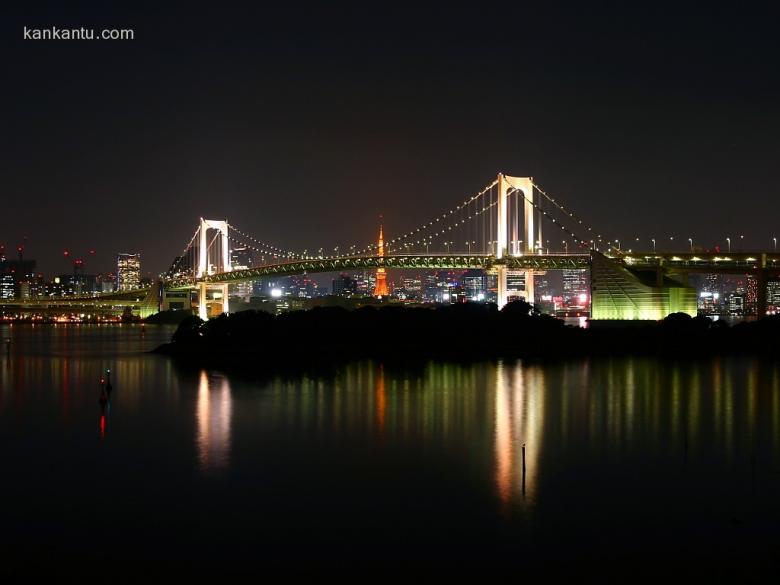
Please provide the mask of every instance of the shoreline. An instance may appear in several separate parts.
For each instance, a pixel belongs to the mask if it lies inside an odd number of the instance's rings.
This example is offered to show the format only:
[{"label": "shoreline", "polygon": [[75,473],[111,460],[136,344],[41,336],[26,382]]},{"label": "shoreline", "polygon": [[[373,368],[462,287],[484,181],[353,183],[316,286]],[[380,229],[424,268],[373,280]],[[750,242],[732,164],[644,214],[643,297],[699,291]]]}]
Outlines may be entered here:
[{"label": "shoreline", "polygon": [[397,362],[436,359],[463,361],[490,359],[523,359],[544,362],[575,358],[635,356],[692,359],[733,355],[753,355],[764,358],[780,358],[780,317],[774,316],[732,325],[702,317],[674,314],[659,322],[600,322],[587,328],[571,326],[558,319],[536,313],[526,302],[513,302],[499,312],[494,305],[456,305],[431,309],[381,308],[363,308],[351,311],[335,308],[323,308],[277,315],[247,311],[222,316],[203,322],[195,316],[182,322],[170,342],[156,348],[153,353],[169,356],[179,363],[220,368],[251,369],[257,367],[292,366],[310,364],[325,365],[363,359],[379,359]]}]

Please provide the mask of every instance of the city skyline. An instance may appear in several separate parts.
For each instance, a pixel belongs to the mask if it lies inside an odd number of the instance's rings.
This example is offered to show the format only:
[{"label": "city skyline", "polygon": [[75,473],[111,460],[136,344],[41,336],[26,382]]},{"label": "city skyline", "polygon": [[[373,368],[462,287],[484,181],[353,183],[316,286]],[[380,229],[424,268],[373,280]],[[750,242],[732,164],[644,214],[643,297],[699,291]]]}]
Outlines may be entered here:
[{"label": "city skyline", "polygon": [[[690,238],[708,248],[744,234],[746,245],[766,249],[777,234],[773,220],[777,196],[773,175],[778,120],[773,105],[780,83],[774,63],[779,51],[765,13],[676,7],[671,19],[664,7],[497,8],[476,14],[451,8],[445,13],[421,7],[411,16],[391,9],[378,21],[358,7],[338,12],[316,7],[293,16],[283,7],[253,9],[242,18],[229,12],[214,17],[166,6],[153,13],[104,6],[87,16],[61,15],[65,25],[113,22],[134,27],[135,39],[86,48],[83,41],[29,41],[22,38],[22,26],[43,26],[44,17],[32,7],[9,8],[4,46],[9,55],[9,84],[18,88],[2,143],[8,167],[5,187],[15,213],[0,216],[0,241],[11,251],[27,236],[27,249],[47,275],[61,271],[61,250],[96,251],[93,264],[106,272],[118,252],[142,252],[153,275],[166,269],[198,216],[242,218],[251,232],[296,249],[359,245],[375,240],[372,219],[382,212],[388,234],[402,233],[414,224],[407,216],[428,217],[450,201],[473,192],[498,170],[534,176],[541,186],[616,240],[662,240],[673,234],[684,248]],[[522,35],[492,33],[493,27],[531,21]],[[56,95],[58,107],[40,116],[43,98]],[[727,32],[740,36],[738,46],[723,42]],[[60,12],[50,5],[46,19]]]}]

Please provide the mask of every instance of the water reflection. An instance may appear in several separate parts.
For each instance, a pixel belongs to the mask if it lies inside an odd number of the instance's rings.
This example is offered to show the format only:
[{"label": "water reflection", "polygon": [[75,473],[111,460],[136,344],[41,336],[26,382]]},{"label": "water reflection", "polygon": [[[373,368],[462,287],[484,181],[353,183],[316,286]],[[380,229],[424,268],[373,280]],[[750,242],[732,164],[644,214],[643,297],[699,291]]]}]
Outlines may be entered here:
[{"label": "water reflection", "polygon": [[228,379],[218,374],[208,374],[205,370],[200,372],[196,408],[197,433],[196,438],[199,464],[203,471],[210,472],[224,469],[229,463],[231,443],[232,403],[231,389]]},{"label": "water reflection", "polygon": [[502,362],[495,367],[495,441],[496,481],[499,497],[503,504],[507,504],[519,494],[523,500],[533,501],[537,487],[536,482],[542,445],[544,422],[544,380],[543,371],[537,367],[525,368],[518,366],[507,368]]},{"label": "water reflection", "polygon": [[[702,518],[741,501],[744,477],[753,482],[745,492],[767,498],[780,479],[780,369],[776,363],[742,357],[680,362],[629,358],[535,364],[512,361],[463,364],[430,361],[414,368],[362,360],[323,374],[295,374],[260,379],[179,369],[164,357],[148,355],[158,331],[150,327],[145,336],[118,328],[0,328],[0,335],[14,335],[11,358],[0,352],[0,441],[12,454],[37,441],[44,458],[53,445],[66,445],[86,461],[147,460],[152,453],[165,473],[173,468],[190,482],[192,469],[203,477],[221,473],[220,479],[253,477],[259,466],[274,473],[263,474],[263,482],[350,494],[357,484],[367,501],[375,496],[393,504],[407,489],[427,495],[448,515],[447,507],[487,506],[505,520],[517,512],[530,522],[569,512],[573,492],[599,509],[622,495],[641,504],[633,513],[656,514],[664,502],[682,515],[704,500]],[[98,380],[108,367],[115,377],[110,410],[98,411]],[[365,502],[352,519],[361,521],[376,502]],[[118,456],[90,460],[91,448]],[[160,342],[170,334],[159,332]]]}]

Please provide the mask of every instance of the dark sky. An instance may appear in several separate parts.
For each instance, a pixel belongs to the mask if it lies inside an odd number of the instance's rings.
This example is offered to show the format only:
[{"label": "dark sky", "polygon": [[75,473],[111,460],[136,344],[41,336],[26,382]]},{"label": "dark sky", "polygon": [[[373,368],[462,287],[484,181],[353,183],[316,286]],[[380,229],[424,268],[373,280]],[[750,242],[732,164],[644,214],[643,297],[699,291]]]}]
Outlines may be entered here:
[{"label": "dark sky", "polygon": [[[0,242],[11,248],[26,235],[28,253],[46,273],[66,271],[62,248],[81,254],[94,247],[98,254],[87,272],[111,269],[116,251],[142,251],[145,271],[163,271],[188,240],[200,216],[223,218],[267,241],[289,248],[366,244],[375,238],[377,214],[383,213],[390,238],[449,208],[494,179],[497,171],[530,176],[601,230],[618,238],[691,237],[708,246],[743,233],[750,247],[767,247],[780,232],[777,176],[780,122],[780,55],[777,14],[745,4],[600,2],[441,5],[430,7],[397,2],[321,3],[175,3],[37,2],[2,10],[2,108]],[[23,41],[23,27],[134,28],[133,41]]]}]

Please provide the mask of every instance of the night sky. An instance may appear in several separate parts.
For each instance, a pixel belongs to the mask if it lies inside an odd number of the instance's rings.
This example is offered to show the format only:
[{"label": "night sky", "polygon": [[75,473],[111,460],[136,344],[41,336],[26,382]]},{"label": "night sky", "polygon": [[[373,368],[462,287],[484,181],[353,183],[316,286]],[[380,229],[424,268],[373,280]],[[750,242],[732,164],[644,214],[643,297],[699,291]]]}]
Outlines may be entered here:
[{"label": "night sky", "polygon": [[[142,251],[145,271],[162,272],[191,236],[200,216],[225,219],[269,242],[296,249],[366,244],[375,239],[377,215],[383,212],[388,237],[401,233],[458,203],[503,172],[533,178],[611,238],[667,238],[713,245],[744,233],[748,247],[771,248],[771,236],[780,236],[778,187],[780,59],[776,14],[740,3],[682,8],[679,3],[598,2],[441,5],[424,9],[417,3],[265,3],[151,4],[38,2],[2,8],[2,124],[0,241],[11,249],[27,235],[27,252],[47,275],[69,270],[61,249],[83,255],[92,247],[98,252],[87,273],[111,270],[117,251]],[[134,28],[133,41],[23,41],[23,27]]]}]

